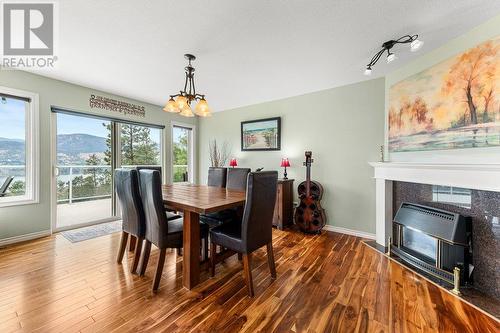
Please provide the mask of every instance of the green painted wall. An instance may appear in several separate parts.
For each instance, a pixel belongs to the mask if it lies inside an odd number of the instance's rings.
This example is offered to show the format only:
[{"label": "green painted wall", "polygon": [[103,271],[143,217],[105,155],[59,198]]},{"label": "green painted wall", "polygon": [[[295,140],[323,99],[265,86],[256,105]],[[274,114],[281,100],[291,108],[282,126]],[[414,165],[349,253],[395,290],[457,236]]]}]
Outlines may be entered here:
[{"label": "green painted wall", "polygon": [[[311,150],[313,154],[312,178],[322,183],[325,189],[325,193],[322,203],[327,212],[328,224],[335,226],[371,233],[375,233],[375,187],[372,168],[368,165],[368,161],[376,161],[379,157],[379,147],[383,144],[384,128],[384,79],[382,78],[351,85],[270,102],[215,113],[213,117],[201,119],[199,123],[199,174],[201,183],[206,183],[209,161],[208,140],[216,139],[221,143],[226,139],[232,148],[232,156],[237,158],[239,166],[253,168],[263,167],[267,170],[279,169],[281,157],[289,157],[291,164],[288,177],[296,180],[294,186],[305,179],[305,169],[302,165],[304,158],[304,151]],[[242,152],[240,148],[240,121],[250,120],[282,116],[282,150],[274,152]],[[280,178],[284,174],[280,171]]]},{"label": "green painted wall", "polygon": [[50,229],[51,221],[51,131],[55,131],[51,126],[51,106],[53,105],[81,111],[91,114],[107,115],[118,118],[118,113],[102,110],[90,109],[88,101],[91,94],[109,97],[145,106],[146,110],[146,117],[127,116],[123,118],[148,123],[165,125],[163,150],[165,158],[164,165],[170,165],[170,145],[171,139],[170,124],[171,120],[187,123],[197,123],[196,119],[182,117],[163,112],[161,107],[137,101],[57,80],[51,79],[22,71],[0,70],[0,86],[8,87],[33,92],[39,94],[40,116],[40,202],[36,204],[0,208],[0,240],[6,238],[42,231]]},{"label": "green painted wall", "polygon": [[[410,63],[386,75],[385,85],[386,85],[386,105],[388,109],[388,100],[389,90],[391,86],[400,81],[461,53],[489,39],[495,38],[500,36],[500,14],[460,36],[450,41],[442,46],[419,57]],[[486,148],[460,149],[450,150],[419,152],[406,152],[402,153],[386,154],[392,161],[411,162],[452,163],[500,163],[500,149],[492,147]],[[385,122],[386,130],[385,140],[387,148],[387,122]],[[386,118],[388,111],[386,110]]]}]

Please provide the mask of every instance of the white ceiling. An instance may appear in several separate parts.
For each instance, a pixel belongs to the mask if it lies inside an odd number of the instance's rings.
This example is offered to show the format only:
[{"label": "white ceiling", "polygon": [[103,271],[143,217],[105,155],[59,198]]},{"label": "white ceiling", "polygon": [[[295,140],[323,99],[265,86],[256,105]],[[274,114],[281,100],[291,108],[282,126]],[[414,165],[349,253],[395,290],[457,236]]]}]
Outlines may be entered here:
[{"label": "white ceiling", "polygon": [[198,58],[194,63],[198,93],[206,93],[209,104],[216,111],[317,91],[368,79],[361,73],[382,42],[407,34],[418,33],[425,44],[422,50],[411,54],[407,48],[399,46],[398,60],[388,66],[383,59],[375,66],[372,77],[382,76],[414,58],[439,46],[488,19],[500,13],[500,1],[496,0],[228,0],[151,0],[147,1],[115,0],[59,0],[60,33],[57,69],[40,74],[160,105],[165,103],[169,94],[175,93],[183,86],[185,61],[183,53],[194,53]]}]

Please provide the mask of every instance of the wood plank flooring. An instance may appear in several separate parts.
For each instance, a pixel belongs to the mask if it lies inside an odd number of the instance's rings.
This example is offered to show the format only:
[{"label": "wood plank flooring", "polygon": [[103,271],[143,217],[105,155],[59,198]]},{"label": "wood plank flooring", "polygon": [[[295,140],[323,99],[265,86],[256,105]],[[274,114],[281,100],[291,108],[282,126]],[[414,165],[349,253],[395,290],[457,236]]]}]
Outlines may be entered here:
[{"label": "wood plank flooring", "polygon": [[0,249],[0,332],[189,332],[436,332],[500,332],[500,323],[477,310],[369,248],[356,237],[327,232],[319,236],[304,235],[295,231],[275,231],[273,233],[277,275],[276,281],[271,279],[263,247],[253,255],[253,273],[256,296],[252,299],[247,296],[240,262],[234,257],[217,266],[215,278],[210,278],[207,270],[202,272],[200,285],[190,291],[182,288],[182,262],[173,250],[168,252],[159,292],[155,295],[150,292],[158,250],[153,248],[149,266],[143,279],[129,273],[132,255],[119,266],[114,262],[119,243],[119,233],[73,244],[59,235]]}]

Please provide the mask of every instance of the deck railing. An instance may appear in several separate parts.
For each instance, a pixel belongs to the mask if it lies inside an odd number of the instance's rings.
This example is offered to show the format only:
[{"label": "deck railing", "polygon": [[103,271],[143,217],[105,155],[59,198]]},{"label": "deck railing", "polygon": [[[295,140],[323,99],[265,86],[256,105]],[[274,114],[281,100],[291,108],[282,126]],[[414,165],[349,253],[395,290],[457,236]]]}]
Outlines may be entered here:
[{"label": "deck railing", "polygon": [[[69,203],[102,199],[111,197],[111,166],[107,165],[57,165],[58,172],[57,179],[57,204]],[[79,185],[77,177],[81,177],[80,179],[81,183]],[[83,183],[83,180],[87,180],[89,183]],[[76,186],[77,191],[74,190]]]},{"label": "deck railing", "polygon": [[[107,165],[82,165],[76,164],[74,165],[58,165],[57,188],[57,203],[71,203],[76,202],[102,199],[111,197],[112,190],[111,187],[111,166]],[[7,176],[14,176],[14,181],[25,181],[25,165],[0,165],[0,187]],[[179,181],[187,180],[188,165],[173,165],[174,180]],[[82,179],[93,180],[93,187],[91,183],[81,184],[75,184],[76,180],[80,175]],[[123,165],[122,168],[135,168],[137,165]],[[80,193],[74,189],[79,186]],[[85,185],[86,188],[82,189]]]},{"label": "deck railing", "polygon": [[11,189],[14,184],[18,185],[18,181],[21,180],[24,188],[25,179],[26,175],[26,167],[23,165],[0,165],[0,187],[3,185],[7,177],[11,176],[15,177],[6,192],[6,196],[15,196],[24,195],[24,189],[17,186],[17,190],[13,193],[8,189]]},{"label": "deck railing", "polygon": [[0,165],[0,184],[1,182],[2,184],[6,177],[11,176],[18,177],[22,177],[24,180],[25,174],[25,165]]}]

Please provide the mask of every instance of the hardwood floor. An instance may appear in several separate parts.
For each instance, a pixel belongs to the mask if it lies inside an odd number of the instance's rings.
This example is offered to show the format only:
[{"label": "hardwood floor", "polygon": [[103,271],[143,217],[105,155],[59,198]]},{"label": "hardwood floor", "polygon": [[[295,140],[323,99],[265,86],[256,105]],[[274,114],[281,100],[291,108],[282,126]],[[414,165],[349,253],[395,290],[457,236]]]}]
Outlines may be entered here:
[{"label": "hardwood floor", "polygon": [[130,331],[205,332],[271,332],[434,332],[500,332],[500,323],[496,321],[369,248],[356,237],[326,232],[319,236],[309,236],[296,232],[275,230],[274,235],[274,252],[276,263],[277,279],[273,281],[270,276],[264,247],[252,255],[255,298],[248,298],[240,262],[234,257],[216,266],[216,278],[210,278],[208,270],[201,273],[201,284],[191,291],[182,288],[182,263],[174,251],[167,252],[160,288],[157,294],[150,293],[159,251],[154,247],[145,276],[132,275],[129,271],[133,255],[129,251],[121,266],[115,263],[121,233],[72,244],[60,235],[0,249],[0,332],[126,332]]}]

